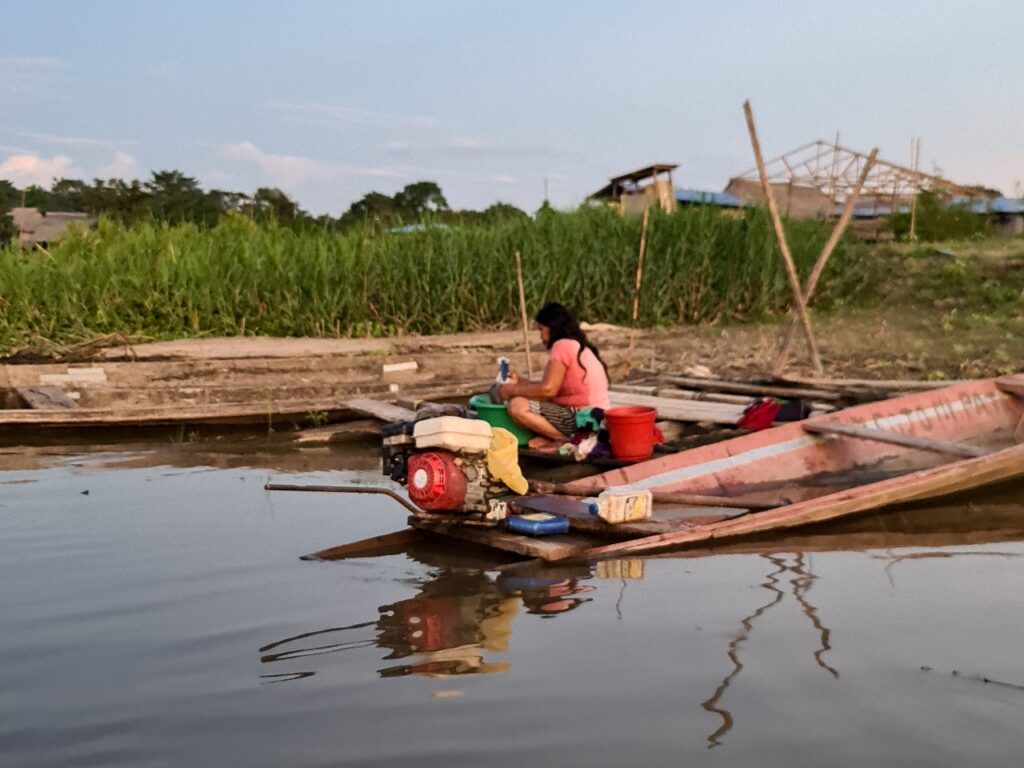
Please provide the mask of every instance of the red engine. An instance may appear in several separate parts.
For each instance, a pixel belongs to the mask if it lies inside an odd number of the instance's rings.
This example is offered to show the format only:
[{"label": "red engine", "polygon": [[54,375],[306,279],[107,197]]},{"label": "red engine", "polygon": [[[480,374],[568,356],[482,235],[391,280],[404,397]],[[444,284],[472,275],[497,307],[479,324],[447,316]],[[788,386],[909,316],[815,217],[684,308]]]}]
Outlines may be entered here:
[{"label": "red engine", "polygon": [[411,455],[408,460],[408,492],[411,500],[422,509],[434,511],[455,511],[461,509],[466,498],[467,486],[467,478],[457,462],[455,455],[445,451],[430,451]]}]

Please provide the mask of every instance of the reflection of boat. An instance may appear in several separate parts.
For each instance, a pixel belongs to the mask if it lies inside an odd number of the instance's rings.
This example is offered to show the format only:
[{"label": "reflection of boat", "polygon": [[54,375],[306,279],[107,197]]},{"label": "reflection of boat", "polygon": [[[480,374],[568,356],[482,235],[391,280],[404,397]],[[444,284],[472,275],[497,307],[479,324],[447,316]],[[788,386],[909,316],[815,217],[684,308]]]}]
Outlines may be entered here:
[{"label": "reflection of boat", "polygon": [[[585,497],[610,487],[625,491],[647,489],[663,501],[652,519],[618,526],[603,525],[582,514],[568,516],[575,531],[563,537],[533,540],[500,530],[465,526],[453,515],[442,521],[414,517],[410,523],[423,530],[549,560],[610,557],[673,547],[704,546],[759,535],[775,535],[805,525],[844,518],[888,506],[939,497],[1004,481],[1024,473],[1024,446],[1016,444],[1024,428],[1024,376],[977,381],[845,409],[621,468],[559,486],[558,493]],[[715,500],[716,508],[693,509],[681,500]]]},{"label": "reflection of boat", "polygon": [[[376,647],[389,651],[384,659],[398,662],[377,670],[380,677],[398,677],[416,674],[436,677],[507,672],[510,664],[507,658],[512,621],[524,608],[527,613],[551,616],[570,611],[589,600],[579,596],[594,589],[578,582],[591,576],[590,567],[554,568],[540,576],[498,573],[496,578],[478,566],[474,557],[462,559],[448,551],[422,545],[409,553],[414,559],[432,566],[429,574],[419,583],[416,595],[380,607],[377,620],[304,632],[260,647],[262,663],[275,664],[301,660],[307,666],[311,658],[359,648]],[[267,682],[297,681],[316,674],[313,669],[262,675]]]}]

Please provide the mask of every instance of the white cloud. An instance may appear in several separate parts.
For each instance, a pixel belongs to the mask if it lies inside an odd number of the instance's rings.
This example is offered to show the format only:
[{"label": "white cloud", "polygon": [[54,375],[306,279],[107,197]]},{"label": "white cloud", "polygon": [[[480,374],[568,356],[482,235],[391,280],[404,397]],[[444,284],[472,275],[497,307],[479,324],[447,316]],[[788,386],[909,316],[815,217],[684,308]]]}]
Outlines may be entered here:
[{"label": "white cloud", "polygon": [[286,155],[274,155],[263,152],[251,142],[242,142],[224,146],[223,151],[225,156],[235,160],[252,163],[259,167],[273,185],[285,189],[293,189],[305,181],[327,181],[349,176],[362,176],[392,178],[406,176],[405,172],[392,167],[360,168],[331,163],[324,163],[306,157]]},{"label": "white cloud", "polygon": [[138,161],[131,155],[120,151],[116,153],[115,158],[111,163],[96,168],[94,176],[97,178],[106,179],[118,178],[119,179],[127,179],[136,177],[138,166]]},{"label": "white cloud", "polygon": [[23,94],[46,93],[45,87],[51,83],[62,66],[59,60],[46,57],[0,57],[0,72],[4,73],[0,80],[0,91]]},{"label": "white cloud", "polygon": [[331,123],[342,125],[354,125],[377,128],[408,128],[431,129],[436,128],[436,121],[428,116],[385,113],[342,106],[316,103],[300,104],[273,101],[266,104],[271,109],[285,113],[289,118],[318,124]]},{"label": "white cloud", "polygon": [[516,180],[514,177],[506,175],[496,175],[491,178],[495,182],[503,184],[515,184]]},{"label": "white cloud", "polygon": [[38,133],[23,133],[22,136],[32,139],[41,143],[72,146],[80,146],[101,147],[110,146],[113,142],[106,140],[78,137],[59,136],[55,135]]},{"label": "white cloud", "polygon": [[64,155],[57,155],[48,159],[32,154],[9,155],[6,160],[0,163],[0,177],[9,181],[18,187],[37,185],[48,188],[55,178],[70,177],[77,175],[77,171],[74,167],[70,158]]}]

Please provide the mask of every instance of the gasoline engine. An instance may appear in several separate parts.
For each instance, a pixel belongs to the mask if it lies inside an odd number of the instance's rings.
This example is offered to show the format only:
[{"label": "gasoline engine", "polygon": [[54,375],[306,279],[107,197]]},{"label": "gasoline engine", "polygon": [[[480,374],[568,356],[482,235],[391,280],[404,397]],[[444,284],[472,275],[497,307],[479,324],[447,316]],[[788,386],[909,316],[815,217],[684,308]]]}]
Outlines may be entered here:
[{"label": "gasoline engine", "polygon": [[410,499],[417,507],[430,512],[488,512],[490,499],[509,492],[505,485],[490,476],[487,461],[487,450],[490,443],[490,426],[483,421],[451,417],[438,417],[417,421],[405,421],[386,424],[381,428],[382,440],[383,473],[395,481],[407,486]]}]

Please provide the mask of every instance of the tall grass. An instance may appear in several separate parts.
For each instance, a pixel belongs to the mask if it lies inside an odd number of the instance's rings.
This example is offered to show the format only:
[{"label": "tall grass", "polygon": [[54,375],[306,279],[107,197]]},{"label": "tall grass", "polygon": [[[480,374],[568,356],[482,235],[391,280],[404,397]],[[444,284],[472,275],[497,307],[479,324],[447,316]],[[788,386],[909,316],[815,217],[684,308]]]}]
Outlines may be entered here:
[{"label": "tall grass", "polygon": [[[350,336],[456,332],[516,324],[518,314],[513,252],[522,252],[527,301],[532,311],[548,299],[564,302],[583,320],[630,324],[640,228],[639,217],[621,217],[605,209],[584,209],[570,213],[545,213],[535,219],[455,228],[425,227],[422,231],[398,234],[296,232],[283,226],[255,225],[241,217],[228,218],[209,231],[186,225],[143,224],[127,229],[103,220],[94,232],[75,232],[46,252],[0,248],[0,347],[6,349],[43,340],[64,344],[115,331],[164,339],[202,335]],[[763,317],[783,311],[790,304],[790,293],[767,215],[754,209],[734,218],[704,207],[651,216],[638,322],[646,326]],[[863,249],[841,245],[816,293],[819,304],[854,299],[876,274]],[[786,223],[797,268],[805,276],[828,235],[828,229],[811,221]]]}]

